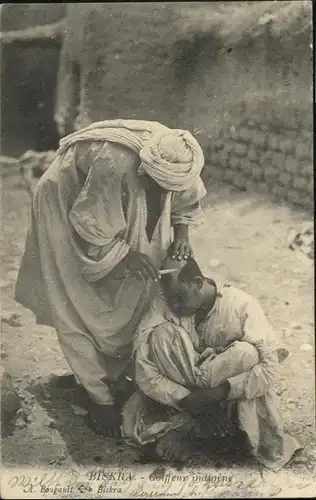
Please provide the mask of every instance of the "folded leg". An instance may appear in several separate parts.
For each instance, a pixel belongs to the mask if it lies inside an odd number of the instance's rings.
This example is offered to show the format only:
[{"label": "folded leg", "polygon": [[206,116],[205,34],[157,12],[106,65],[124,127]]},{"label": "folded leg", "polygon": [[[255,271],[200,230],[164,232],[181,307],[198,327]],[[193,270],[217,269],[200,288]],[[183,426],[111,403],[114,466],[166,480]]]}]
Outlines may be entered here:
[{"label": "folded leg", "polygon": [[223,353],[219,354],[212,360],[207,359],[195,370],[196,376],[196,381],[199,386],[211,388],[216,387],[230,378],[250,370],[259,362],[259,357],[256,348],[247,342],[240,341],[236,341],[227,348]]}]

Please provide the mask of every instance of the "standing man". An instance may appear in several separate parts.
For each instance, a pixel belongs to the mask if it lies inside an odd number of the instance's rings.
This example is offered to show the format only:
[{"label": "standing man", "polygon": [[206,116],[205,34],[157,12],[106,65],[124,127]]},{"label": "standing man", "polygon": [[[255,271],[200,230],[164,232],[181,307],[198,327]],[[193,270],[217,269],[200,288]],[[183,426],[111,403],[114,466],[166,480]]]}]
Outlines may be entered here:
[{"label": "standing man", "polygon": [[96,432],[112,435],[117,433],[120,426],[120,409],[110,390],[109,382],[117,380],[130,358],[134,332],[157,291],[158,271],[169,250],[175,259],[186,259],[191,253],[188,230],[189,226],[196,224],[201,215],[200,201],[206,193],[200,174],[205,162],[200,146],[188,131],[172,130],[156,122],[129,120],[113,120],[95,123],[62,139],[54,162],[41,178],[36,188],[32,204],[32,220],[16,285],[15,300],[35,313],[37,323],[54,327],[62,350],[79,383],[90,397],[89,420]]}]

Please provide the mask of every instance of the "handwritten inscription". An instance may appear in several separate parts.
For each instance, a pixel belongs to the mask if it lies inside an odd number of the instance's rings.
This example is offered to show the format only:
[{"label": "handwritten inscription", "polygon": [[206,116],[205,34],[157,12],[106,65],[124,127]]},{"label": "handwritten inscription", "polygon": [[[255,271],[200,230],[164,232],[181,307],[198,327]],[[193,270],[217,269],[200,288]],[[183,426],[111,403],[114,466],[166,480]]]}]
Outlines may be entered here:
[{"label": "handwritten inscription", "polygon": [[[234,476],[221,473],[216,474],[202,471],[178,472],[162,467],[157,467],[153,470],[116,469],[69,469],[65,468],[40,474],[16,474],[8,473],[5,486],[6,498],[17,498],[20,494],[22,498],[91,498],[95,497],[100,498],[199,498],[245,498],[276,497],[282,494],[282,488],[266,481],[258,474],[251,474],[247,477],[241,475],[241,471]],[[307,481],[303,481],[301,489],[312,485]],[[1,483],[2,492],[4,484],[2,476]],[[300,487],[297,483],[296,488]]]}]

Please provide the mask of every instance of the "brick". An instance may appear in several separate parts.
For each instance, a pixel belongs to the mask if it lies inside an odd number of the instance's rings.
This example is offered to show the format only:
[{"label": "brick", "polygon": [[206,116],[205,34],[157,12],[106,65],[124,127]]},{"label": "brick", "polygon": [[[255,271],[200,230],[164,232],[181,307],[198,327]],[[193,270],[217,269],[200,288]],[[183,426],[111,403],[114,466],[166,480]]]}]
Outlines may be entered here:
[{"label": "brick", "polygon": [[259,155],[258,150],[253,147],[250,147],[248,150],[248,158],[253,161],[253,160],[257,160],[258,156]]},{"label": "brick", "polygon": [[213,164],[219,164],[220,162],[220,155],[217,153],[212,153],[212,155],[210,157],[210,163]]},{"label": "brick", "polygon": [[279,181],[282,185],[286,187],[291,185],[291,178],[290,174],[289,174],[285,172],[281,172],[279,176]]},{"label": "brick", "polygon": [[280,142],[280,135],[279,135],[271,133],[268,135],[267,142],[267,147],[270,149],[274,150],[278,150],[278,146]]},{"label": "brick", "polygon": [[278,192],[278,188],[277,184],[274,184],[271,188],[271,193],[275,196],[277,196]]},{"label": "brick", "polygon": [[230,133],[230,137],[234,140],[239,140],[239,130],[236,126],[236,128],[232,126],[229,131]]},{"label": "brick", "polygon": [[253,179],[247,178],[246,177],[245,186],[247,191],[252,192],[256,190],[256,183]]},{"label": "brick", "polygon": [[304,159],[308,159],[312,157],[312,152],[311,145],[305,142],[304,142],[297,144],[295,151],[296,158],[300,160]]},{"label": "brick", "polygon": [[264,132],[260,131],[256,131],[253,136],[253,143],[257,146],[264,149],[267,143],[267,136]]},{"label": "brick", "polygon": [[253,167],[252,163],[248,158],[244,158],[241,163],[241,169],[243,173],[247,176],[252,175],[252,171]]},{"label": "brick", "polygon": [[261,166],[261,167],[264,171],[268,166],[270,166],[272,162],[272,152],[268,151],[263,151],[259,157],[259,162]]},{"label": "brick", "polygon": [[240,189],[244,189],[246,185],[246,180],[245,176],[240,173],[234,177],[234,185],[238,187]]},{"label": "brick", "polygon": [[278,152],[274,152],[273,154],[272,152],[271,162],[279,171],[280,172],[283,170],[285,161],[285,157],[283,153]]},{"label": "brick", "polygon": [[287,153],[292,153],[294,148],[293,140],[291,139],[283,139],[279,144],[279,148],[282,152]]},{"label": "brick", "polygon": [[246,127],[241,127],[239,131],[240,137],[240,139],[244,142],[248,143],[252,141],[253,134],[251,129]]},{"label": "brick", "polygon": [[312,213],[314,216],[314,203],[312,198],[306,198],[304,207],[307,211]]},{"label": "brick", "polygon": [[220,160],[222,165],[225,161],[226,164],[230,156],[230,154],[228,152],[223,149],[223,150],[219,152]]},{"label": "brick", "polygon": [[252,174],[253,178],[257,180],[258,181],[263,180],[263,170],[261,166],[257,164],[253,164]]},{"label": "brick", "polygon": [[230,183],[234,181],[234,179],[236,176],[237,175],[235,171],[231,169],[226,169],[224,172],[224,173],[223,177],[225,181],[230,182]]},{"label": "brick", "polygon": [[240,159],[235,157],[236,156],[232,156],[232,158],[231,156],[228,162],[231,168],[235,170],[237,170],[239,168],[240,164]]},{"label": "brick", "polygon": [[311,162],[301,163],[301,171],[302,175],[303,175],[309,179],[313,177],[314,173],[313,165]]},{"label": "brick", "polygon": [[314,183],[313,178],[311,178],[307,186],[307,190],[309,194],[313,195],[314,193]]},{"label": "brick", "polygon": [[298,133],[297,130],[298,129],[283,129],[283,132],[286,137],[289,137],[293,139],[297,138]]},{"label": "brick", "polygon": [[266,182],[264,181],[260,181],[259,183],[258,181],[257,188],[258,192],[264,194],[268,194],[270,189]]},{"label": "brick", "polygon": [[269,181],[274,180],[278,177],[279,173],[278,169],[277,168],[270,165],[266,167],[263,172],[264,178]]},{"label": "brick", "polygon": [[287,200],[291,203],[298,206],[304,206],[304,200],[305,196],[303,192],[302,194],[301,192],[294,189],[289,189],[287,195]]},{"label": "brick", "polygon": [[218,138],[213,142],[211,143],[211,147],[217,150],[217,151],[223,149],[224,145],[225,145],[225,141],[222,139]]},{"label": "brick", "polygon": [[241,143],[236,143],[235,149],[235,153],[239,156],[246,156],[247,152],[247,148],[248,149],[246,145]]},{"label": "brick", "polygon": [[303,130],[301,131],[301,135],[304,139],[305,138],[309,140],[312,140],[313,134],[308,130]]},{"label": "brick", "polygon": [[219,180],[223,179],[224,171],[225,170],[221,167],[216,165],[212,165],[210,169],[210,171],[208,177],[210,180],[215,179]]},{"label": "brick", "polygon": [[261,123],[260,125],[260,129],[263,131],[265,131],[265,132],[269,130],[269,125],[265,123]]},{"label": "brick", "polygon": [[227,146],[227,149],[231,152],[233,152],[235,148],[236,144],[236,141],[228,139],[226,142]]},{"label": "brick", "polygon": [[247,178],[243,175],[242,175],[236,179],[236,186],[243,191],[247,191]]},{"label": "brick", "polygon": [[308,184],[308,180],[306,177],[302,176],[294,176],[293,181],[293,185],[295,189],[302,190],[307,190]]},{"label": "brick", "polygon": [[283,200],[287,199],[287,197],[288,189],[285,187],[279,184],[275,184],[273,188],[274,193],[277,200]]},{"label": "brick", "polygon": [[295,175],[300,172],[300,164],[298,160],[293,156],[292,155],[288,155],[285,160],[284,164],[284,168],[286,171],[291,173]]},{"label": "brick", "polygon": [[230,154],[232,150],[234,150],[236,142],[229,139],[224,143],[223,151],[224,151]]},{"label": "brick", "polygon": [[217,145],[214,143],[210,144],[205,148],[205,150],[209,155],[212,155],[213,153],[217,153],[219,149]]}]

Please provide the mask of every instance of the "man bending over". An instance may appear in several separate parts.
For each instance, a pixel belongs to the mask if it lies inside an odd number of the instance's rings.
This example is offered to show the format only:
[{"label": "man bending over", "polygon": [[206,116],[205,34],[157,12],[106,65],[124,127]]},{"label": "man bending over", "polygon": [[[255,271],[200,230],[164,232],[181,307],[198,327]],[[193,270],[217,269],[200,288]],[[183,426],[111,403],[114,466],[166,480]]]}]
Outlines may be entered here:
[{"label": "man bending over", "polygon": [[246,293],[231,286],[218,284],[203,275],[195,260],[189,257],[188,261],[177,262],[167,259],[164,264],[165,269],[176,267],[176,271],[162,276],[162,290],[140,325],[135,341],[135,379],[139,390],[126,403],[123,413],[123,435],[134,444],[152,446],[160,458],[185,460],[192,451],[189,445],[201,438],[211,446],[211,437],[243,433],[249,453],[267,467],[277,470],[286,464],[300,446],[294,438],[284,432],[279,413],[275,385],[279,362],[278,355],[282,354],[282,349],[278,349],[272,328],[257,300]]}]

